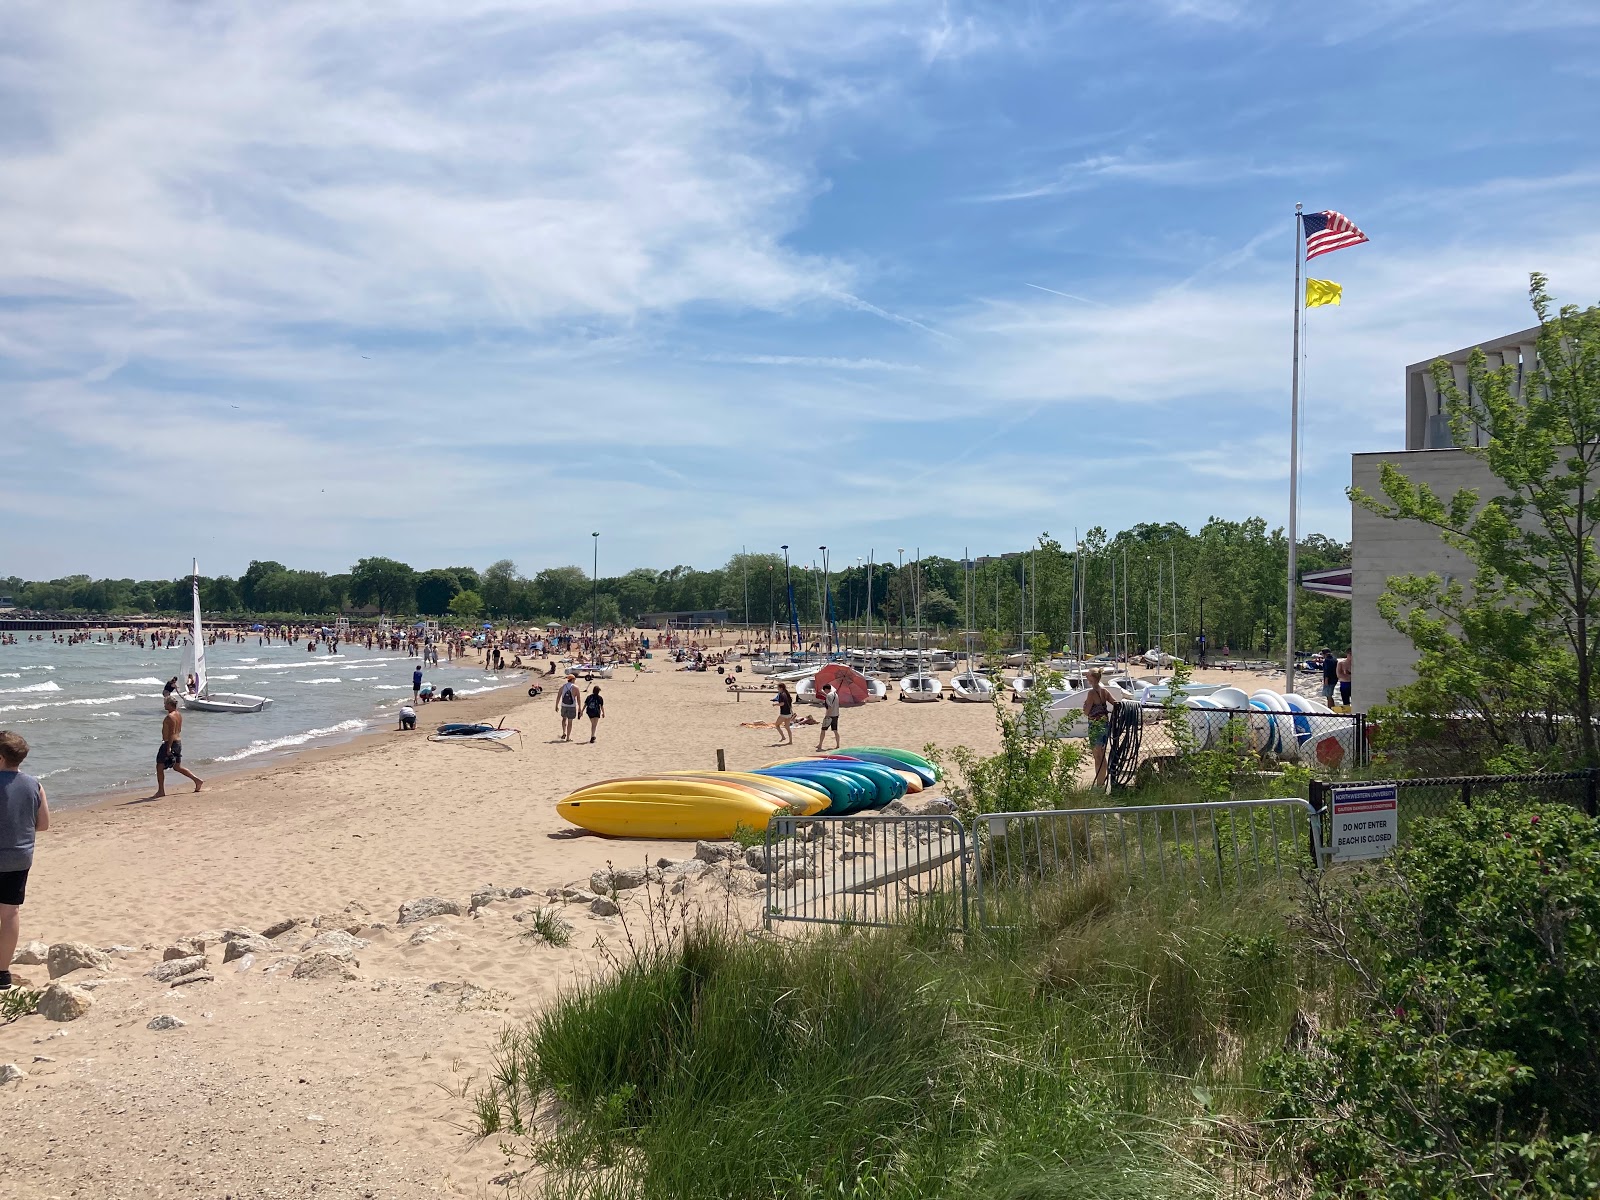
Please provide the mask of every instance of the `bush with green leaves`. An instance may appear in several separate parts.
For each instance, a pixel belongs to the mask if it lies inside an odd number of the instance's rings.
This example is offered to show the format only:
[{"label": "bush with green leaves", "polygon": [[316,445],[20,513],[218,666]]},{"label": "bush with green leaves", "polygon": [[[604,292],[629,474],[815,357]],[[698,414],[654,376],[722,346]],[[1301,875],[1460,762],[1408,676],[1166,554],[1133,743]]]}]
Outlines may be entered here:
[{"label": "bush with green leaves", "polygon": [[1271,1075],[1283,1094],[1276,1113],[1302,1131],[1301,1160],[1324,1194],[1416,1198],[1499,1196],[1588,1197],[1600,1193],[1600,825],[1579,811],[1556,806],[1481,807],[1417,825],[1412,841],[1378,867],[1314,887],[1304,927],[1319,950],[1350,967],[1361,983],[1363,1011],[1302,1054],[1281,1057]]}]

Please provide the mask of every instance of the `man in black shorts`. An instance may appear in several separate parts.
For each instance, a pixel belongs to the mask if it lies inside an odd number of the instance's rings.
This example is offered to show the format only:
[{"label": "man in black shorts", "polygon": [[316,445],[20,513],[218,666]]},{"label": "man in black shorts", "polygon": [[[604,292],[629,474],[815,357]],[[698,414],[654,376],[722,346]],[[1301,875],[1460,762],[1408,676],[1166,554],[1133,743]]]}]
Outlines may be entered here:
[{"label": "man in black shorts", "polygon": [[818,753],[822,750],[827,731],[831,730],[835,738],[835,749],[840,748],[839,719],[840,706],[838,693],[832,683],[824,686],[823,699],[825,707],[825,714],[819,733]]},{"label": "man in black shorts", "polygon": [[201,791],[203,781],[182,765],[182,716],[178,709],[178,698],[169,695],[165,701],[166,712],[162,727],[162,742],[156,754],[156,768],[158,780],[158,791],[150,798],[160,798],[166,796],[164,778],[166,770],[171,769],[193,781],[195,792]]},{"label": "man in black shorts", "polygon": [[44,790],[37,779],[19,771],[30,749],[20,734],[0,730],[0,992],[12,986],[10,967],[20,935],[20,908],[25,900],[27,879],[32,864],[36,832],[49,829],[49,813]]}]

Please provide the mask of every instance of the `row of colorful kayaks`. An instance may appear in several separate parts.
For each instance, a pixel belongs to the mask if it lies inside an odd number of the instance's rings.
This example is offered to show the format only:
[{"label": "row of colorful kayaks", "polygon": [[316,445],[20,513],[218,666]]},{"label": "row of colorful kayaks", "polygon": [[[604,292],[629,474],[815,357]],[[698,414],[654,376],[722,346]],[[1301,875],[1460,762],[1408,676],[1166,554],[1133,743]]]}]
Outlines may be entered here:
[{"label": "row of colorful kayaks", "polygon": [[841,749],[830,754],[781,762],[750,772],[677,772],[602,781],[578,790],[556,805],[559,815],[579,827],[608,836],[665,839],[715,839],[730,837],[739,826],[761,830],[774,814],[843,815],[881,809],[893,801],[933,785],[941,778],[938,767],[920,754],[887,747],[862,746]]}]

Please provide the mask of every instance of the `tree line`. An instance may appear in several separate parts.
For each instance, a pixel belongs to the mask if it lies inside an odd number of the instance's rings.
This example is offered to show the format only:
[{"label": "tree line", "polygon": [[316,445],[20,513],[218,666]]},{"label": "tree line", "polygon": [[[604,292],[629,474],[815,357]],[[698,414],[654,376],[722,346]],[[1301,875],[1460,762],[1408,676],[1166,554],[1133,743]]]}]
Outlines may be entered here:
[{"label": "tree line", "polygon": [[[731,621],[785,625],[789,618],[788,586],[792,583],[796,620],[812,629],[830,620],[843,630],[864,633],[867,625],[898,638],[917,625],[944,637],[967,628],[1017,646],[1043,636],[1054,649],[1081,638],[1093,650],[1124,640],[1138,650],[1159,644],[1188,653],[1201,632],[1215,653],[1226,645],[1239,655],[1273,653],[1282,648],[1287,540],[1258,517],[1238,522],[1213,518],[1193,533],[1175,522],[1136,525],[1113,536],[1097,526],[1075,547],[1044,533],[1026,550],[969,561],[934,554],[903,562],[835,562],[826,577],[816,562],[785,562],[781,553],[738,553],[720,568],[640,568],[596,580],[580,565],[554,566],[526,575],[509,559],[481,569],[466,566],[419,569],[387,557],[363,558],[342,574],[299,570],[271,560],[254,560],[240,577],[201,577],[201,603],[208,613],[233,616],[318,617],[365,607],[393,616],[617,624],[647,613],[725,610]],[[8,578],[4,587],[19,608],[52,613],[102,615],[187,612],[191,580],[95,579],[82,575],[40,582]],[[1300,648],[1349,645],[1349,603],[1305,594],[1298,617]],[[1300,545],[1302,570],[1348,564],[1349,545],[1315,534]]]}]

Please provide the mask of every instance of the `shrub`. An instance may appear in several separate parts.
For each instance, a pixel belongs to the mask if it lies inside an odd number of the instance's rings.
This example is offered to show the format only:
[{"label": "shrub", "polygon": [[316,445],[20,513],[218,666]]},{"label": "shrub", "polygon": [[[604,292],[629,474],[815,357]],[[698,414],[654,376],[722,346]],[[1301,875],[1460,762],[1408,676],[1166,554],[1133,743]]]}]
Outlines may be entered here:
[{"label": "shrub", "polygon": [[1413,839],[1383,864],[1338,887],[1315,889],[1305,926],[1322,952],[1349,965],[1361,981],[1363,1012],[1303,1053],[1281,1057],[1270,1073],[1284,1093],[1276,1114],[1305,1124],[1300,1149],[1315,1182],[1334,1193],[1408,1198],[1470,1196],[1592,1196],[1600,1186],[1600,960],[1600,830],[1592,819],[1566,807],[1480,808],[1417,824]]}]

